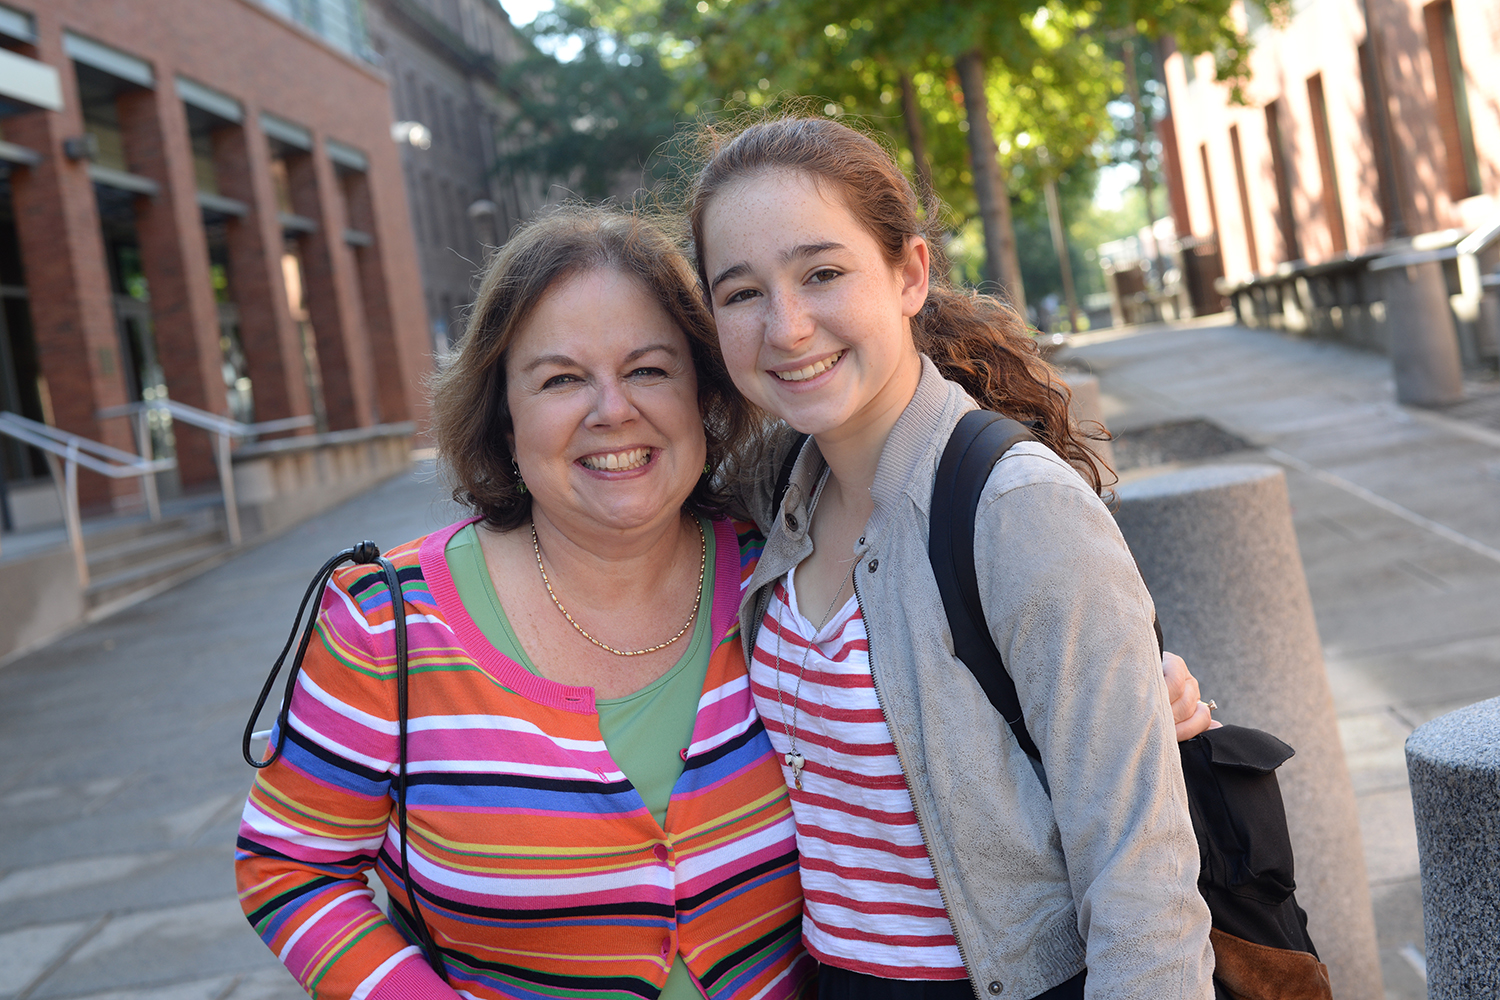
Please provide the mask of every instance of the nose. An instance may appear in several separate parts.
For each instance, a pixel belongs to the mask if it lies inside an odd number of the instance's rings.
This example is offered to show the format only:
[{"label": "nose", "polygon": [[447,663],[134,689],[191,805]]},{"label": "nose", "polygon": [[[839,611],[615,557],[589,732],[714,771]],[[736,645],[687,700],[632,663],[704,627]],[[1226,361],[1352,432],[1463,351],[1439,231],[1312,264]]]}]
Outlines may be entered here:
[{"label": "nose", "polygon": [[788,293],[776,293],[771,296],[766,322],[765,339],[768,344],[782,351],[793,352],[813,334],[815,324],[797,295]]},{"label": "nose", "polygon": [[630,395],[629,386],[618,378],[608,378],[597,381],[593,408],[588,419],[591,426],[616,426],[630,421],[636,416],[637,410]]}]

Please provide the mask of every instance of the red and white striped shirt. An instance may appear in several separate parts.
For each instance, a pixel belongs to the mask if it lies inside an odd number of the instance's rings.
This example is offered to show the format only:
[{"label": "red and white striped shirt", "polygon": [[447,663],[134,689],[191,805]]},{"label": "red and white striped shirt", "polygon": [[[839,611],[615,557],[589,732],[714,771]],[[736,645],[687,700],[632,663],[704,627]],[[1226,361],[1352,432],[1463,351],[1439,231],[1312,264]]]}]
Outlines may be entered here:
[{"label": "red and white striped shirt", "polygon": [[819,962],[869,975],[903,980],[955,980],[967,978],[889,729],[878,702],[869,663],[868,642],[860,608],[853,597],[819,630],[798,610],[793,570],[776,586],[757,637],[750,673],[755,702],[779,758],[791,751],[794,725],[797,751],[806,759],[800,791],[792,783],[792,769],[783,763],[783,773],[790,786],[805,903],[803,940]]}]

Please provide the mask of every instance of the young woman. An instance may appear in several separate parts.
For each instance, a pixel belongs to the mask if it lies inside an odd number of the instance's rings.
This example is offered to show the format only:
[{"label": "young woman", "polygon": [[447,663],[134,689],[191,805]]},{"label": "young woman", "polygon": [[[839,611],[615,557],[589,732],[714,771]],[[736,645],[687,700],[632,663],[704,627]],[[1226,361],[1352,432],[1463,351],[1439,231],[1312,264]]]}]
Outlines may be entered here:
[{"label": "young woman", "polygon": [[[1146,590],[1103,502],[1099,467],[1067,418],[1067,391],[1036,354],[1020,319],[1003,302],[949,288],[940,252],[923,234],[913,190],[878,144],[833,120],[785,119],[760,123],[719,141],[698,177],[689,221],[729,375],[749,400],[812,438],[802,451],[779,509],[765,484],[756,493],[766,546],[741,598],[740,617],[753,690],[792,796],[805,897],[804,941],[821,964],[822,998],[1034,997],[1211,998],[1208,910],[1195,890],[1198,865]],[[1048,790],[945,637],[945,616],[926,553],[936,463],[956,422],[977,405],[1041,423],[1040,443],[1022,443],[994,467],[978,513],[976,556],[986,618],[1021,698],[1026,723],[1041,753]],[[791,432],[776,437],[757,473],[781,466]]]}]

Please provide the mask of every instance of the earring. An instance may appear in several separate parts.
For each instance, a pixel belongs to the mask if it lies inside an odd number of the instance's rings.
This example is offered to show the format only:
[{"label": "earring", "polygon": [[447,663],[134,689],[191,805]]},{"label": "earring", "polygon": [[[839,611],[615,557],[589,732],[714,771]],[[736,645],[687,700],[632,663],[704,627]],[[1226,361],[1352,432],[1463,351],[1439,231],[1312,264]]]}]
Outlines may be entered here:
[{"label": "earring", "polygon": [[712,473],[712,464],[706,461],[704,466],[703,471],[704,476],[710,476]]},{"label": "earring", "polygon": [[527,487],[522,477],[517,464],[513,458],[512,463],[512,469],[516,480],[518,492],[522,494],[527,493]]}]

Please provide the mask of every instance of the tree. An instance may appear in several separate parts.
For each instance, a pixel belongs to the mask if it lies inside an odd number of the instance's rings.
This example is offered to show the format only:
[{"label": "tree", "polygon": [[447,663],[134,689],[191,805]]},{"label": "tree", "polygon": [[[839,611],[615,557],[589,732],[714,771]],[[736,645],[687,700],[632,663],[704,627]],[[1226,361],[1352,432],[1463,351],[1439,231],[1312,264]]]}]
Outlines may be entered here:
[{"label": "tree", "polygon": [[[1119,93],[1120,64],[1107,54],[1106,42],[1127,32],[1153,37],[1173,34],[1184,52],[1213,52],[1220,80],[1242,80],[1247,70],[1248,42],[1231,15],[1233,0],[1050,0],[984,0],[962,7],[935,0],[590,0],[571,0],[589,13],[590,23],[607,25],[634,44],[653,44],[667,69],[681,74],[689,113],[696,114],[727,96],[729,105],[762,105],[786,91],[827,98],[827,114],[860,113],[906,147],[914,175],[921,179],[926,152],[933,183],[963,215],[978,214],[985,224],[985,276],[1006,286],[1020,305],[1025,302],[1009,208],[1014,174],[1028,170],[1021,134],[1050,149],[1058,172],[1097,156],[1111,125],[1103,110],[1110,93]],[[948,156],[943,126],[952,124],[968,155]],[[900,122],[913,99],[923,113],[923,122]],[[1274,14],[1284,0],[1251,0]]]},{"label": "tree", "polygon": [[650,186],[654,153],[676,130],[682,102],[680,83],[664,67],[655,46],[622,37],[599,23],[585,8],[560,4],[521,30],[532,42],[576,39],[580,50],[570,59],[560,60],[534,44],[525,58],[505,68],[499,81],[518,105],[507,150],[498,157],[501,169],[532,172],[589,199],[629,193],[639,186]]}]

